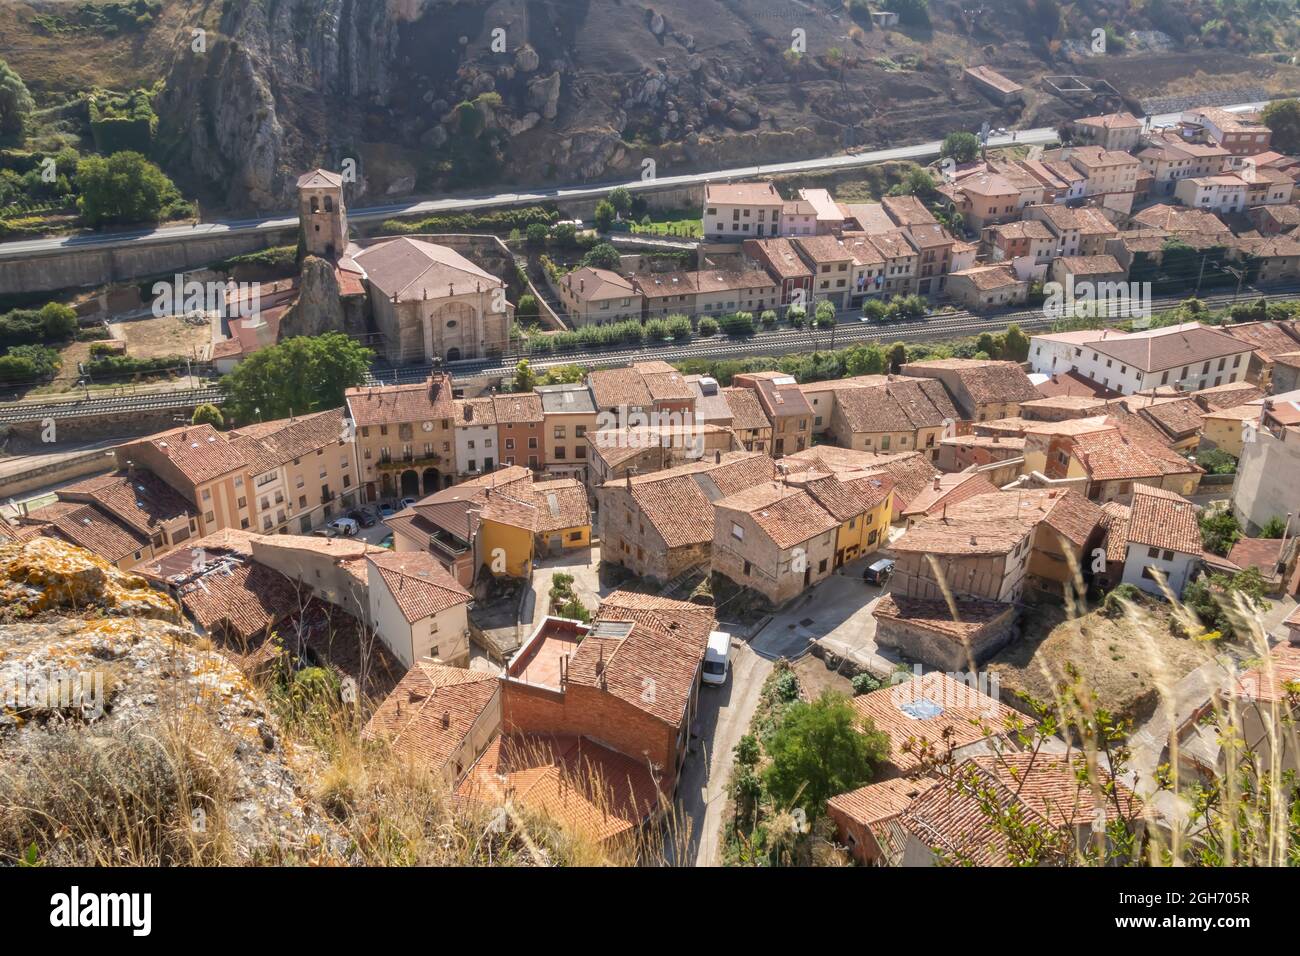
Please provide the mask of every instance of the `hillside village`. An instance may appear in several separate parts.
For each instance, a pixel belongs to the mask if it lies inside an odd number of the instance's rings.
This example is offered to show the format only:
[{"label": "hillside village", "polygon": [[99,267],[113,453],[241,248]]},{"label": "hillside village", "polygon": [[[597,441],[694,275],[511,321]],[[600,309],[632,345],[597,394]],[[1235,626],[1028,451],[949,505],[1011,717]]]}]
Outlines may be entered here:
[{"label": "hillside village", "polygon": [[[367,344],[386,368],[353,376],[336,407],[222,418],[214,405],[96,449],[89,473],[27,485],[0,517],[1,629],[66,613],[158,619],[168,627],[140,639],[214,650],[224,684],[239,688],[321,669],[357,717],[353,744],[387,751],[429,776],[451,804],[504,820],[543,819],[597,849],[700,865],[828,862],[901,866],[1135,862],[1183,839],[1201,791],[1240,771],[1243,745],[1277,776],[1300,771],[1294,730],[1300,674],[1300,312],[1284,297],[1300,279],[1300,159],[1276,152],[1259,117],[1206,105],[1161,128],[1122,111],[1073,121],[1062,145],[944,157],[912,188],[867,203],[766,180],[707,184],[699,211],[700,241],[686,255],[614,249],[610,262],[525,265],[518,240],[480,234],[355,235],[342,175],[322,167],[297,179],[301,247],[293,276],[229,292],[198,333],[215,370],[234,376],[288,341],[336,335]],[[747,365],[722,373],[655,356],[655,346],[806,325],[881,329],[912,316],[1006,312],[1040,308],[1045,321],[961,353],[879,349],[878,369],[824,378]],[[576,360],[565,376],[463,374],[584,328],[661,323],[674,329],[627,361]],[[827,781],[797,760],[799,720],[828,713],[848,720],[859,772]],[[289,751],[251,703],[268,756],[242,771],[288,776]],[[1024,90],[987,66],[966,71],[973,90],[1003,105]],[[297,808],[317,847],[346,858],[315,809]],[[18,711],[0,711],[0,734],[30,732]],[[1152,309],[1152,296],[1189,298],[1178,308]],[[1196,297],[1218,289],[1223,312]]]}]

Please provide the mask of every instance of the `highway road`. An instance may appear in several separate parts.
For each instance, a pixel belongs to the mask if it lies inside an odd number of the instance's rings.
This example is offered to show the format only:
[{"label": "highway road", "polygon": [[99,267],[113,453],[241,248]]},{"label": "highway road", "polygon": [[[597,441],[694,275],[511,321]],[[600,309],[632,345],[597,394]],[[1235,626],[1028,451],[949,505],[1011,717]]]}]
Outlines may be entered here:
[{"label": "highway road", "polygon": [[[817,172],[871,165],[894,160],[929,160],[939,156],[940,140],[925,143],[781,163],[740,167],[640,180],[531,189],[524,191],[407,202],[349,209],[349,219],[355,222],[377,221],[396,216],[429,215],[484,208],[516,206],[602,196],[621,185],[632,191],[680,187],[788,173]],[[136,231],[80,234],[74,236],[18,241],[0,244],[0,259],[28,257],[81,248],[110,248],[130,245],[191,241],[229,234],[281,231],[297,227],[297,215],[280,217],[249,218]],[[1037,128],[989,137],[989,146],[1046,145],[1056,141],[1056,129]],[[1176,123],[1179,113],[1150,116],[1152,126]],[[1244,103],[1225,108],[1237,112],[1261,108],[1264,103]]]}]

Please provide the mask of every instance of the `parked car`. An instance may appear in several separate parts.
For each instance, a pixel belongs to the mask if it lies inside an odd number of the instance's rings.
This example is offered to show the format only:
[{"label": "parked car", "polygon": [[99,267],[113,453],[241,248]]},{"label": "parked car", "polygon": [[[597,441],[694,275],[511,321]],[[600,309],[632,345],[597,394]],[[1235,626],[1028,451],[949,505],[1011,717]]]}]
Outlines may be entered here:
[{"label": "parked car", "polygon": [[731,635],[725,632],[715,631],[709,635],[703,667],[702,676],[702,682],[711,685],[720,685],[726,682],[729,670],[729,661],[731,642]]},{"label": "parked car", "polygon": [[357,521],[349,517],[339,517],[330,522],[328,526],[341,536],[354,536],[359,533],[360,527]]},{"label": "parked car", "polygon": [[376,515],[368,509],[357,509],[348,513],[347,517],[357,522],[361,527],[366,528],[373,527],[377,521]]},{"label": "parked car", "polygon": [[413,497],[406,497],[401,499],[399,506],[399,510],[403,510],[412,506],[417,503],[418,499]]},{"label": "parked car", "polygon": [[886,583],[895,566],[894,559],[880,559],[868,566],[863,573],[863,581],[869,584],[882,585]]},{"label": "parked car", "polygon": [[394,508],[389,504],[379,505],[378,510],[379,516],[381,520],[392,517],[396,512]]}]

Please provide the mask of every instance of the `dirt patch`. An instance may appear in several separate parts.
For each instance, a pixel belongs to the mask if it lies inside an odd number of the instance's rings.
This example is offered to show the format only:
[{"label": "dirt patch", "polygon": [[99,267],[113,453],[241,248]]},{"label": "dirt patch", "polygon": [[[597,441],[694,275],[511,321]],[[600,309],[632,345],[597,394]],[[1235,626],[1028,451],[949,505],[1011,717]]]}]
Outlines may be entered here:
[{"label": "dirt patch", "polygon": [[167,316],[160,318],[151,318],[119,323],[113,327],[114,337],[126,341],[128,355],[134,358],[145,359],[169,356],[179,356],[197,360],[202,358],[204,349],[211,341],[211,329],[209,323],[191,324],[177,316]]},{"label": "dirt patch", "polygon": [[1097,611],[1069,620],[1062,608],[1046,605],[1025,613],[1022,618],[1023,635],[990,660],[990,667],[998,674],[1006,699],[1019,690],[1040,701],[1052,701],[1057,689],[1068,680],[1067,665],[1077,667],[1083,687],[1095,695],[1099,706],[1138,722],[1151,714],[1158,700],[1157,681],[1164,678],[1170,685],[1213,657],[1210,645],[1174,636],[1169,629],[1169,609],[1160,602],[1145,602],[1139,616],[1109,618]]},{"label": "dirt patch", "polygon": [[792,666],[801,688],[810,699],[818,698],[825,690],[832,690],[850,697],[854,695],[850,678],[827,667],[824,661],[810,654],[803,657]]}]

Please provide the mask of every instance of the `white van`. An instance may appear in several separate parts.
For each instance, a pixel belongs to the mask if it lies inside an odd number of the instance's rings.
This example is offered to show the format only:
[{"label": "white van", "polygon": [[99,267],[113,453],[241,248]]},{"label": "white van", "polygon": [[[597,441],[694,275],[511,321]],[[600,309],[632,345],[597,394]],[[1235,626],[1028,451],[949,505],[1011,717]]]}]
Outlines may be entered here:
[{"label": "white van", "polygon": [[729,660],[731,644],[731,637],[729,633],[717,631],[712,631],[709,636],[703,666],[702,680],[704,684],[720,685],[726,682],[729,670]]}]

